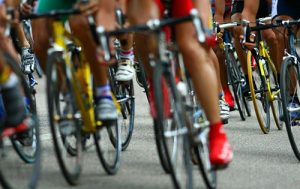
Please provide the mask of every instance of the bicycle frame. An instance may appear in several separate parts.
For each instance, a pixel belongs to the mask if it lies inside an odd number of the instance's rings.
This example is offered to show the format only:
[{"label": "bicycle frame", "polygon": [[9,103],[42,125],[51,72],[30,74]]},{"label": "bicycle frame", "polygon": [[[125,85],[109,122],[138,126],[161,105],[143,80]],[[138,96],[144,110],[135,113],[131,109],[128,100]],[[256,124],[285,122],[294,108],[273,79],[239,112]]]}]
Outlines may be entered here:
[{"label": "bicycle frame", "polygon": [[[87,61],[85,61],[84,55],[81,55],[79,63],[78,69],[75,68],[71,61],[71,55],[69,51],[66,43],[66,39],[73,41],[76,45],[80,46],[80,42],[71,35],[65,28],[63,23],[59,21],[54,21],[52,26],[53,30],[53,41],[52,48],[48,49],[48,54],[54,52],[61,53],[67,68],[67,71],[72,71],[69,73],[67,73],[67,77],[71,80],[73,89],[76,99],[75,99],[79,106],[79,109],[81,114],[81,118],[83,122],[83,131],[88,133],[92,133],[96,131],[96,126],[100,126],[102,123],[99,121],[96,122],[95,117],[93,105],[93,97],[92,80],[90,67]],[[60,120],[57,117],[56,120]]]},{"label": "bicycle frame", "polygon": [[[261,40],[258,42],[258,46],[259,54],[260,56],[266,59],[269,64],[270,68],[274,73],[274,77],[277,77],[274,79],[278,80],[277,75],[277,71],[274,64],[269,55],[268,52],[265,47],[264,43],[265,42]],[[278,94],[280,93],[280,92],[279,88],[275,93],[272,93],[272,91],[270,83],[270,79],[266,77],[263,66],[263,64],[262,60],[259,60],[259,66],[260,72],[263,77],[265,77],[266,82],[267,86],[268,93],[268,97],[271,102],[273,102]]]}]

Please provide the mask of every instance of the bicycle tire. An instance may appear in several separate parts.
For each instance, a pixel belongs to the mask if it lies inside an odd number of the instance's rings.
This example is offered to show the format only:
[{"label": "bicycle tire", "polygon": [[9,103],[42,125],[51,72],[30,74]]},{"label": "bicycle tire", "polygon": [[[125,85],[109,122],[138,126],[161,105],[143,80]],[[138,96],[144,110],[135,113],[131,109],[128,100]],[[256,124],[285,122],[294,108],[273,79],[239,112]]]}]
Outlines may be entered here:
[{"label": "bicycle tire", "polygon": [[[192,159],[193,163],[197,165],[202,176],[203,181],[208,189],[215,189],[217,186],[217,174],[216,170],[212,169],[212,166],[210,162],[209,155],[209,145],[208,141],[209,141],[208,135],[209,131],[209,125],[206,117],[201,107],[198,103],[197,98],[193,89],[193,85],[190,77],[186,73],[186,81],[188,88],[188,95],[184,98],[185,100],[186,107],[189,107],[186,112],[187,113],[186,117],[187,117],[189,123],[191,123],[193,128],[190,132],[193,134],[194,131],[197,131],[197,146],[193,147],[192,157],[196,157],[196,159]],[[189,137],[195,137],[194,135]]]},{"label": "bicycle tire", "polygon": [[[291,146],[295,156],[300,162],[300,154],[297,139],[296,127],[300,127],[294,125],[296,120],[292,120],[290,116],[290,113],[287,108],[290,101],[294,98],[298,98],[299,94],[299,60],[296,65],[294,62],[294,58],[292,57],[288,57],[283,60],[283,62],[281,68],[280,88],[282,97],[283,111],[285,124],[288,136],[290,143]],[[293,73],[294,71],[295,75],[293,79],[295,79],[297,83],[295,83],[290,79],[291,77],[288,78],[289,75]],[[291,91],[290,87],[292,84],[294,88],[296,84],[295,95],[295,93],[291,95]]]},{"label": "bicycle tire", "polygon": [[[259,68],[259,59],[256,54],[252,54],[250,50],[247,53],[247,67],[249,83],[250,90],[253,103],[257,119],[260,127],[263,133],[265,134],[269,133],[270,129],[270,104],[269,100],[267,96],[267,91],[265,78],[261,75]],[[254,57],[257,64],[257,67],[252,70],[252,56]]]},{"label": "bicycle tire", "polygon": [[119,169],[120,165],[121,153],[122,149],[120,128],[118,122],[113,123],[115,124],[109,126],[103,125],[101,126],[102,128],[97,129],[96,133],[94,133],[94,139],[96,147],[97,154],[99,158],[101,163],[107,174],[112,175],[116,174]]},{"label": "bicycle tire", "polygon": [[[155,126],[158,132],[159,138],[162,139],[162,143],[165,151],[165,156],[168,162],[171,177],[175,188],[192,188],[192,170],[190,158],[189,144],[188,140],[187,129],[183,126],[185,126],[185,122],[183,106],[181,99],[176,87],[175,81],[173,76],[169,73],[164,72],[163,67],[168,65],[165,63],[157,61],[154,68],[153,77],[153,85],[155,97],[155,104],[157,117]],[[170,103],[173,103],[171,121],[171,125],[167,124],[169,118],[165,115],[164,108],[164,101],[166,96],[162,94],[162,86],[164,81],[170,97]]]},{"label": "bicycle tire", "polygon": [[117,100],[120,105],[121,109],[118,120],[120,125],[121,130],[122,150],[123,151],[125,151],[129,145],[129,144],[131,140],[134,128],[135,114],[135,104],[134,87],[133,82],[132,80],[128,82],[122,83],[117,82],[114,77],[115,75],[116,68],[110,68],[110,81],[112,90]]},{"label": "bicycle tire", "polygon": [[276,126],[278,130],[282,130],[283,126],[283,122],[284,121],[280,120],[280,115],[282,115],[282,100],[280,92],[280,87],[279,82],[277,76],[274,71],[277,68],[273,67],[267,60],[268,78],[267,77],[269,84],[270,82],[270,87],[272,95],[272,97],[274,92],[276,93],[278,92],[274,98],[275,99],[271,102],[270,103],[273,116],[275,123]]},{"label": "bicycle tire", "polygon": [[[74,185],[78,184],[82,168],[82,155],[81,124],[81,120],[75,115],[78,111],[73,93],[72,80],[67,73],[66,63],[64,63],[63,54],[60,52],[53,52],[48,56],[47,69],[47,98],[49,113],[50,130],[52,134],[52,137],[54,145],[54,150],[61,170],[63,175],[66,180],[70,185]],[[64,124],[71,128],[71,132],[69,132],[62,130],[62,124]],[[71,109],[65,116],[62,108]],[[69,102],[62,97],[67,93],[68,94]]]},{"label": "bicycle tire", "polygon": [[148,86],[147,77],[144,67],[140,60],[139,59],[136,63],[135,61],[136,78],[136,80],[139,86],[143,88],[147,98],[147,99],[149,103],[149,90]]},{"label": "bicycle tire", "polygon": [[[41,150],[39,130],[39,121],[37,115],[34,99],[24,76],[20,69],[19,65],[7,54],[3,54],[3,57],[6,63],[10,66],[12,70],[17,76],[23,89],[26,101],[24,103],[26,106],[33,123],[33,128],[29,131],[35,131],[30,136],[30,144],[24,145],[18,141],[16,135],[11,136],[9,139],[13,146],[13,149],[9,145],[8,148],[5,147],[8,141],[5,141],[5,139],[1,139],[0,142],[1,146],[0,147],[0,185],[4,188],[12,189],[16,188],[20,188],[33,189],[37,188],[40,173],[41,165]],[[7,172],[13,171],[13,170],[17,171],[12,178],[10,173],[6,176]],[[18,157],[12,157],[12,149],[16,152]],[[9,169],[2,170],[5,166],[9,168]],[[5,161],[6,157],[9,157],[9,161]],[[21,162],[17,161],[19,157]],[[20,180],[24,180],[25,177],[25,183]],[[14,178],[18,180],[10,180]],[[11,161],[14,159],[16,161]],[[10,164],[14,162],[13,165]],[[4,166],[2,165],[7,164]],[[13,167],[18,166],[15,168]]]},{"label": "bicycle tire", "polygon": [[246,116],[245,112],[246,110],[244,106],[245,105],[243,100],[244,98],[242,88],[242,79],[240,73],[239,74],[240,71],[237,66],[236,61],[235,63],[236,60],[233,54],[233,51],[227,50],[226,55],[227,68],[227,72],[229,77],[230,85],[231,85],[234,96],[235,102],[238,108],[239,114],[242,120],[244,121],[246,120]]}]

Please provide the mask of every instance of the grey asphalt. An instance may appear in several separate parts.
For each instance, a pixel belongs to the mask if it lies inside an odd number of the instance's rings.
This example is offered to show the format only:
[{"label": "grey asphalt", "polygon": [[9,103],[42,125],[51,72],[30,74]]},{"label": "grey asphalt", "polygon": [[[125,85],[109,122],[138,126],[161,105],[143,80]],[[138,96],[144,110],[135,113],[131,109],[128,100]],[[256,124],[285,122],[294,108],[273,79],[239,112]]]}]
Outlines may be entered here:
[{"label": "grey asphalt", "polygon": [[[102,168],[94,149],[90,149],[84,156],[84,166],[79,185],[73,187],[69,186],[64,179],[58,167],[54,152],[48,127],[48,122],[47,107],[45,101],[45,86],[43,81],[40,81],[38,88],[38,107],[41,124],[43,143],[43,164],[41,178],[39,184],[39,188],[44,189],[63,189],[67,188],[80,189],[121,189],[126,188],[130,189],[153,188],[171,188],[173,187],[170,177],[164,173],[159,163],[155,145],[152,125],[152,121],[149,115],[149,106],[141,88],[136,85],[136,115],[135,128],[132,140],[128,149],[122,155],[122,163],[118,174],[114,176],[108,176]],[[227,169],[218,173],[218,188],[223,189],[252,189],[256,188],[275,189],[296,189],[300,188],[300,164],[292,152],[285,129],[279,132],[272,123],[270,134],[264,135],[260,130],[253,111],[253,115],[244,122],[240,120],[238,112],[231,112],[229,124],[225,127],[231,144],[234,151],[234,160]],[[201,176],[195,167],[194,174],[195,188],[205,188]]]}]

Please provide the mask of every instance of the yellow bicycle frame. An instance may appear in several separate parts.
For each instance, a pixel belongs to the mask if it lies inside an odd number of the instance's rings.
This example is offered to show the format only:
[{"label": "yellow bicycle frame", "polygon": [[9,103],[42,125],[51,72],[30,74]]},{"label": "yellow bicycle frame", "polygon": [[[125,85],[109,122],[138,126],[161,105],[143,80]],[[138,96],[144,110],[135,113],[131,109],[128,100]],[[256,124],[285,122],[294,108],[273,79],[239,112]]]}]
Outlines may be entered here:
[{"label": "yellow bicycle frame", "polygon": [[[260,56],[261,56],[268,60],[267,61],[274,74],[276,81],[278,81],[277,75],[277,71],[272,60],[271,59],[268,53],[267,49],[266,49],[263,41],[260,41],[258,45],[259,52]],[[280,93],[280,90],[278,90],[274,93],[272,93],[270,84],[270,80],[267,78],[266,78],[262,62],[259,62],[259,68],[261,73],[264,78],[265,76],[266,82],[267,80],[267,85],[268,93],[267,93],[269,100],[273,102],[278,94]],[[260,59],[259,61],[261,61]]]},{"label": "yellow bicycle frame", "polygon": [[78,68],[75,69],[71,61],[71,55],[68,50],[66,43],[66,39],[73,41],[76,45],[80,46],[79,41],[74,38],[65,28],[63,23],[59,21],[53,21],[53,43],[55,48],[63,50],[63,58],[68,69],[71,73],[72,88],[81,114],[81,118],[83,122],[83,128],[82,128],[84,132],[92,133],[96,131],[96,126],[100,126],[102,122],[96,122],[95,117],[93,103],[93,98],[92,79],[90,67],[88,63],[85,59],[83,55],[81,55]]}]

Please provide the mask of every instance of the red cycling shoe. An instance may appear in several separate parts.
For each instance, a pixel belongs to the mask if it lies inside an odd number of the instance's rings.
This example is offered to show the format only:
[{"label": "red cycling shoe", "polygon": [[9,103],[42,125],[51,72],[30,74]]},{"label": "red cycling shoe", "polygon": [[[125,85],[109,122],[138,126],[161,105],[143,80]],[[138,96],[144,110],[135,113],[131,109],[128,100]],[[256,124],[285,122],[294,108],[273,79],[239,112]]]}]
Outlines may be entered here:
[{"label": "red cycling shoe", "polygon": [[5,126],[1,133],[1,136],[0,136],[2,139],[8,137],[9,137],[15,134],[24,132],[31,128],[32,124],[32,122],[31,118],[27,118],[23,120],[24,121],[19,124],[20,125],[14,126]]},{"label": "red cycling shoe", "polygon": [[228,87],[224,87],[223,89],[225,101],[228,103],[230,110],[231,111],[233,111],[235,109],[234,104],[234,99],[229,88]]},{"label": "red cycling shoe", "polygon": [[222,124],[223,123],[219,122],[218,123],[211,125],[210,128],[209,137],[210,159],[212,166],[216,169],[221,169],[226,168],[233,158],[233,153],[232,151]]}]

